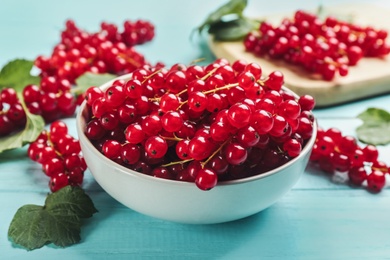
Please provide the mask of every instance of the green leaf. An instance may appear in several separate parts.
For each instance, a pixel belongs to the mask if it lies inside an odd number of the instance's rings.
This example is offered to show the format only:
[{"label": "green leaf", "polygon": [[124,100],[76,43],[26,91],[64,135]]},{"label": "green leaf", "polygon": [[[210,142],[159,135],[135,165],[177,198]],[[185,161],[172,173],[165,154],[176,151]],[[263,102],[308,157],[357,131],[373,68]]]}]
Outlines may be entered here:
[{"label": "green leaf", "polygon": [[375,145],[385,145],[390,143],[390,113],[385,110],[377,108],[369,108],[357,116],[363,121],[363,124],[356,129],[358,139],[364,143]]},{"label": "green leaf", "polygon": [[30,205],[22,206],[16,213],[10,225],[8,232],[9,238],[15,243],[20,245],[29,250],[40,248],[46,244],[51,243],[61,247],[65,247],[79,242],[81,238],[80,236],[81,226],[81,219],[90,217],[97,211],[88,195],[79,187],[66,186],[58,191],[47,196],[44,206]]},{"label": "green leaf", "polygon": [[0,153],[6,150],[8,150],[22,147],[27,144],[35,141],[39,134],[43,131],[45,123],[43,118],[38,115],[31,114],[25,106],[22,101],[22,104],[26,114],[26,123],[25,128],[21,130],[0,138]]},{"label": "green leaf", "polygon": [[220,41],[235,41],[243,38],[256,27],[257,27],[257,23],[251,20],[244,18],[239,18],[229,21],[221,21],[211,24],[208,31],[210,34],[214,35],[214,39]]},{"label": "green leaf", "polygon": [[93,86],[100,86],[105,83],[117,77],[117,75],[105,73],[106,74],[99,74],[88,72],[82,75],[76,79],[76,87],[71,90],[75,93],[78,94],[84,93],[89,87]]},{"label": "green leaf", "polygon": [[8,232],[8,236],[13,239],[14,243],[18,244],[24,247],[29,250],[42,247],[47,243],[49,239],[45,230],[43,219],[44,219],[45,212],[42,206],[34,205],[24,205],[17,211],[10,225]]},{"label": "green leaf", "polygon": [[[87,218],[92,217],[93,214],[97,212],[96,208],[95,208],[91,199],[85,193],[83,189],[76,187],[67,186],[59,192],[54,193],[47,197],[45,203],[47,210],[52,211],[56,211],[67,210],[81,218]],[[62,213],[65,214],[65,212]]]},{"label": "green leaf", "polygon": [[214,23],[221,21],[222,17],[226,16],[227,15],[233,14],[239,17],[242,17],[243,12],[247,5],[247,0],[230,0],[230,1],[220,7],[208,15],[208,16],[202,24],[198,27],[197,28],[198,32],[200,33],[207,27]]},{"label": "green leaf", "polygon": [[11,61],[2,68],[0,72],[0,90],[7,87],[15,89],[16,91],[20,93],[26,85],[30,84],[34,84],[39,85],[41,79],[37,76],[32,76],[30,73],[35,62],[23,59],[16,59]]}]

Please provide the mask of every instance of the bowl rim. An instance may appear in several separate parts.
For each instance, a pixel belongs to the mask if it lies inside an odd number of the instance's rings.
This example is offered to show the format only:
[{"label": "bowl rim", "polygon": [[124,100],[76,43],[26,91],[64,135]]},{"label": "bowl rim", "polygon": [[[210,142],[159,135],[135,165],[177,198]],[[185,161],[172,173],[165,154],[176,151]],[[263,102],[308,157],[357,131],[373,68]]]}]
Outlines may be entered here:
[{"label": "bowl rim", "polygon": [[[86,121],[82,113],[87,109],[86,101],[84,100],[77,111],[76,118],[76,129],[78,134],[79,140],[83,139],[84,143],[98,156],[99,160],[103,160],[107,165],[107,163],[119,168],[124,173],[139,178],[150,181],[151,180],[167,184],[187,186],[194,186],[194,183],[182,181],[159,178],[135,171],[111,160],[98,151],[96,148],[86,136],[85,131]],[[315,143],[318,125],[316,119],[313,120],[313,133],[299,155],[280,166],[276,168],[266,172],[248,177],[233,180],[219,181],[214,189],[218,187],[228,186],[250,182],[269,177],[274,175],[293,164],[308,153],[309,153]],[[130,73],[115,78],[99,86],[100,89],[105,89],[117,80],[126,79],[130,77],[132,73]],[[282,88],[292,93],[296,98],[299,97],[296,93],[284,86]],[[93,174],[91,170],[92,176]]]}]

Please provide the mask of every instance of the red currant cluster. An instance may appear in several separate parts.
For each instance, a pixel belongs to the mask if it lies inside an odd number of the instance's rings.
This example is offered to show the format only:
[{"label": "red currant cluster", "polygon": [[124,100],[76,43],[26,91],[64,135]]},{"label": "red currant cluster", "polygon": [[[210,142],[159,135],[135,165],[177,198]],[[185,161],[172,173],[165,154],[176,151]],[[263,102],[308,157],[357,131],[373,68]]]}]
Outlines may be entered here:
[{"label": "red currant cluster", "polygon": [[61,34],[61,41],[55,47],[50,57],[40,56],[35,60],[35,64],[41,71],[41,75],[43,79],[50,76],[56,79],[66,79],[73,83],[76,78],[86,72],[121,74],[129,73],[147,63],[143,55],[136,51],[133,46],[137,44],[142,44],[153,39],[154,35],[154,26],[148,21],[139,20],[135,22],[125,21],[123,32],[119,31],[117,26],[113,24],[104,22],[101,25],[101,31],[94,33],[89,33],[77,27],[73,20],[67,20],[65,29]]},{"label": "red currant cluster", "polygon": [[354,137],[347,135],[343,136],[339,129],[335,128],[330,128],[326,130],[319,128],[318,127],[317,138],[311,154],[310,161],[318,165],[320,169],[332,175],[338,173],[344,173],[351,184],[359,186],[366,186],[370,191],[379,192],[386,185],[386,179],[385,175],[389,173],[389,167],[383,162],[377,159],[379,154],[377,148],[372,145],[367,145],[363,147],[359,146],[356,139]]},{"label": "red currant cluster", "polygon": [[[39,86],[30,84],[24,87],[22,94],[26,107],[30,113],[42,116],[46,122],[52,122],[58,119],[73,115],[77,106],[83,98],[82,96],[77,97],[72,91],[72,85],[77,77],[88,71],[95,73],[110,73],[119,74],[128,73],[148,63],[142,54],[136,52],[133,46],[137,44],[141,44],[151,40],[154,36],[154,26],[149,22],[141,20],[133,22],[125,20],[123,32],[119,32],[116,25],[102,22],[100,31],[95,33],[88,33],[78,28],[73,21],[69,20],[66,23],[66,28],[61,35],[61,42],[56,45],[50,57],[39,56],[35,61],[35,65],[41,70],[41,81]],[[23,127],[26,121],[26,114],[18,98],[16,93],[13,89],[7,88],[1,91],[0,102],[0,136],[5,136]]]},{"label": "red currant cluster", "polygon": [[17,95],[15,90],[11,88],[3,88],[0,93],[0,137],[5,136],[18,129],[26,124],[26,116],[25,111],[18,99]]},{"label": "red currant cluster", "polygon": [[297,11],[294,15],[293,19],[286,18],[276,27],[267,22],[261,23],[258,31],[249,33],[245,38],[244,43],[246,50],[260,56],[268,55],[269,57],[277,59],[283,59],[290,63],[298,65],[313,73],[321,75],[324,80],[331,80],[335,77],[337,73],[341,76],[345,76],[348,74],[349,66],[354,66],[363,56],[376,57],[381,57],[386,55],[390,52],[390,48],[386,41],[388,33],[384,30],[378,30],[371,27],[364,27],[341,21],[333,17],[328,17],[322,22],[316,15],[301,11]]},{"label": "red currant cluster", "polygon": [[75,138],[68,134],[68,129],[65,123],[61,121],[55,121],[50,126],[49,132],[43,131],[34,142],[29,145],[28,151],[28,155],[30,159],[41,164],[43,172],[50,177],[49,186],[52,192],[54,192],[68,185],[81,185],[83,181],[84,173],[87,167],[85,163],[84,159],[80,153],[81,151],[79,143]]},{"label": "red currant cluster", "polygon": [[89,88],[85,95],[91,114],[85,133],[94,145],[107,157],[136,171],[157,177],[183,181],[194,182],[201,190],[208,190],[214,187],[218,181],[237,179],[255,175],[277,167],[299,155],[303,146],[312,135],[314,118],[311,111],[314,106],[314,99],[307,95],[299,97],[281,87],[284,81],[282,73],[276,71],[267,76],[263,76],[261,67],[255,63],[249,63],[239,60],[231,64],[223,58],[205,66],[176,64],[169,68],[145,66],[133,72],[129,80],[116,80],[104,91],[96,87]]}]

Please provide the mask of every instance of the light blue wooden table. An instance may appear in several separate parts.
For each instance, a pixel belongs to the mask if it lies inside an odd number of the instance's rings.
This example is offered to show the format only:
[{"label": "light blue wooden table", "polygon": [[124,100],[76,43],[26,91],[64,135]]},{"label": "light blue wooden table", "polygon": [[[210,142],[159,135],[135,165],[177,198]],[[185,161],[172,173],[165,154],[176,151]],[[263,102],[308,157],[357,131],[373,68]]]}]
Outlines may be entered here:
[{"label": "light blue wooden table", "polygon": [[[81,234],[83,240],[79,244],[63,249],[49,245],[30,252],[12,246],[7,237],[8,226],[16,210],[24,204],[42,204],[48,191],[47,182],[38,165],[25,157],[26,148],[0,154],[0,259],[292,259],[390,259],[390,190],[388,186],[380,194],[372,194],[361,188],[353,188],[333,182],[323,174],[308,168],[294,188],[276,204],[260,213],[248,218],[229,223],[213,225],[187,225],[171,223],[141,215],[119,204],[101,189],[87,171],[84,187],[93,200],[99,212],[86,221]],[[169,65],[179,62],[188,63],[202,57],[209,61],[215,59],[205,44],[192,43],[188,40],[190,32],[212,10],[221,4],[224,0],[212,1],[154,1],[150,0],[128,1],[119,0],[53,1],[2,0],[0,7],[0,66],[15,58],[33,59],[40,54],[49,54],[53,46],[59,40],[59,33],[68,17],[74,19],[80,27],[90,30],[97,30],[99,23],[103,20],[120,24],[125,19],[145,18],[156,24],[156,37],[151,43],[138,48],[151,62],[162,61]],[[355,134],[355,129],[361,122],[354,117],[367,108],[374,106],[390,110],[390,96],[386,95],[357,102],[315,111],[319,124],[325,128],[336,126],[347,134]],[[349,1],[260,1],[250,0],[247,15],[260,15],[276,12],[291,12],[298,8],[314,8],[320,4],[331,4]],[[390,164],[390,146],[379,147],[382,160]],[[66,119],[72,134],[76,135],[74,119]],[[388,0],[370,2],[389,7]]]}]

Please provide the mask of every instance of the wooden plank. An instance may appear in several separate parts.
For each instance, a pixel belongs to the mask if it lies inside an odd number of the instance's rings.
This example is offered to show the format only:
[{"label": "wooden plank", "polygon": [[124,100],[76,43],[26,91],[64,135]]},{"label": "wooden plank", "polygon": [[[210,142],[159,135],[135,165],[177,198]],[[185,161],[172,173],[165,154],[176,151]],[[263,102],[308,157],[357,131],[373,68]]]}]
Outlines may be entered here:
[{"label": "wooden plank", "polygon": [[[238,59],[243,59],[249,62],[256,62],[261,65],[265,74],[278,70],[282,71],[285,76],[285,85],[300,95],[307,94],[314,96],[318,107],[340,104],[341,103],[382,94],[390,92],[390,58],[388,57],[382,59],[376,58],[365,58],[360,61],[357,66],[351,67],[348,76],[344,77],[337,76],[333,81],[326,81],[319,79],[317,75],[310,74],[297,66],[289,64],[283,61],[257,57],[251,53],[246,52],[242,41],[226,42],[219,42],[209,38],[209,44],[210,48],[217,58],[225,58],[232,62]],[[362,4],[356,4],[352,5],[332,7],[328,8],[326,12],[331,13],[343,11],[351,15],[358,25],[370,25],[376,28],[382,28],[390,31],[390,16],[388,16],[389,10],[372,5]],[[275,24],[283,17],[291,16],[290,13],[264,17]]]}]

